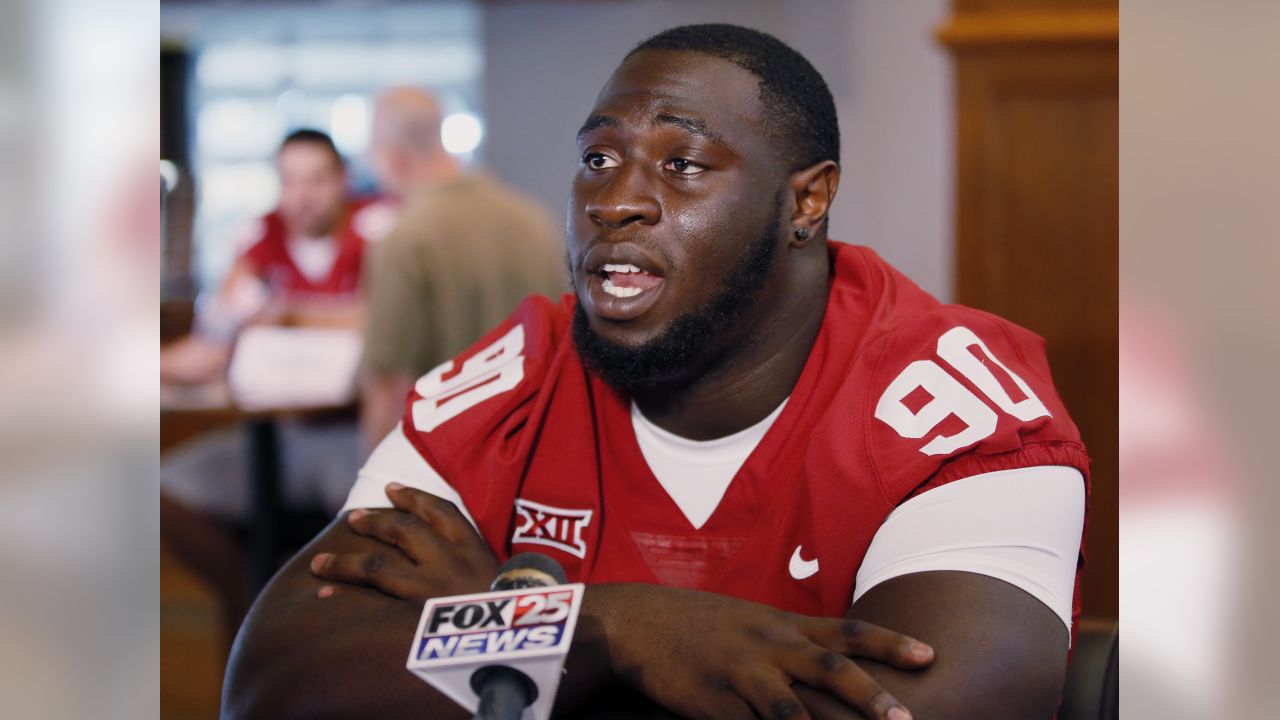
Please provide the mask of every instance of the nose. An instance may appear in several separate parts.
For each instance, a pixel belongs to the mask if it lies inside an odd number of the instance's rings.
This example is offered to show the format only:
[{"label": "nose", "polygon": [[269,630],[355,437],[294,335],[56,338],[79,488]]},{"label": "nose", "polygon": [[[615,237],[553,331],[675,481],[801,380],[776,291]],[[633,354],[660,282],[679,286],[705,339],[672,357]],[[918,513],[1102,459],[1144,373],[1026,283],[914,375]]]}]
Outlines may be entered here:
[{"label": "nose", "polygon": [[616,229],[635,223],[653,225],[661,218],[661,207],[651,188],[650,184],[644,176],[643,169],[638,163],[623,163],[602,182],[594,196],[587,204],[585,209],[588,216],[594,224]]}]

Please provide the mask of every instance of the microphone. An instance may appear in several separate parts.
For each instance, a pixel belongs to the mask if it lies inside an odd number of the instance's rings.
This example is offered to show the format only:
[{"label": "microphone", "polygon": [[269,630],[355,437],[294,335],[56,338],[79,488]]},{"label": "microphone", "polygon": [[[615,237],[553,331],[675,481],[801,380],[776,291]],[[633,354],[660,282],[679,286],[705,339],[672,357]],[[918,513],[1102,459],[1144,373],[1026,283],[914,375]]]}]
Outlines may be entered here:
[{"label": "microphone", "polygon": [[513,556],[500,566],[490,589],[494,591],[535,587],[542,587],[567,584],[567,578],[561,566],[553,559],[543,554],[534,552],[525,552]]},{"label": "microphone", "polygon": [[[470,684],[480,698],[474,720],[517,720],[525,709],[537,699],[538,687],[526,674],[510,666],[495,665],[481,668],[472,673]],[[527,552],[513,556],[501,565],[489,590],[498,591],[564,585],[567,581],[564,571],[556,561],[541,553]]]},{"label": "microphone", "polygon": [[564,572],[553,559],[538,553],[524,553],[511,557],[499,569],[488,593],[430,599],[425,603],[406,668],[484,720],[544,720],[549,717],[585,590],[582,584],[567,585]]}]

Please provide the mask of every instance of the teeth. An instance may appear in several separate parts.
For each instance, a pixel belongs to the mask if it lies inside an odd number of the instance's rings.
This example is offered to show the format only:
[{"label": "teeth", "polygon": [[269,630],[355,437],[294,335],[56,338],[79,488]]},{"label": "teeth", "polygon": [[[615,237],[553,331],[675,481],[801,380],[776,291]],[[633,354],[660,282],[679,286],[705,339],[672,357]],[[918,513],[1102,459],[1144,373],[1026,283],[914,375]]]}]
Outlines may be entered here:
[{"label": "teeth", "polygon": [[607,293],[616,297],[623,298],[632,297],[640,294],[643,290],[638,287],[619,287],[613,284],[610,279],[605,279],[602,284],[602,289]]},{"label": "teeth", "polygon": [[638,273],[642,272],[639,268],[631,264],[606,264],[603,268],[603,272],[632,273]]}]

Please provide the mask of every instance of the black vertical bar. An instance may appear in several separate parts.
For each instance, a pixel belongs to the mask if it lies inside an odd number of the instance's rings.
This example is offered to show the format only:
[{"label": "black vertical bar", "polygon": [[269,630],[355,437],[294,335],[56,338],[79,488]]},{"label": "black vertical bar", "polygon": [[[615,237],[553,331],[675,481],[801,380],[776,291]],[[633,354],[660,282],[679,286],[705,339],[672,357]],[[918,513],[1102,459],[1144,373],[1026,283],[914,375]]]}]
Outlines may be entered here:
[{"label": "black vertical bar", "polygon": [[185,48],[161,45],[160,54],[160,157],[172,161],[186,173],[191,166],[190,159],[191,141],[190,137],[191,117],[189,110],[191,59]]},{"label": "black vertical bar", "polygon": [[277,426],[271,418],[251,419],[246,425],[249,436],[250,476],[252,486],[251,539],[251,581],[256,592],[266,585],[277,569],[280,552],[280,542],[277,524],[281,520],[279,487],[280,465]]}]

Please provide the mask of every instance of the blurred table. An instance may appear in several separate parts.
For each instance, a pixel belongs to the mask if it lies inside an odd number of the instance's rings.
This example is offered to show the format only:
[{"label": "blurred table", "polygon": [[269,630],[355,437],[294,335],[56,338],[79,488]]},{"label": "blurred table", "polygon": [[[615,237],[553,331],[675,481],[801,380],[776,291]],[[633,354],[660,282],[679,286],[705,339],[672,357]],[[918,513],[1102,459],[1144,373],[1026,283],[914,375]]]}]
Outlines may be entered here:
[{"label": "blurred table", "polygon": [[249,473],[251,487],[250,532],[250,576],[255,591],[260,590],[278,569],[282,547],[278,524],[283,515],[280,487],[282,470],[278,423],[287,419],[320,420],[353,413],[357,407],[354,396],[343,403],[311,404],[247,408],[237,405],[225,380],[195,385],[161,385],[161,449],[165,449],[204,432],[233,424],[242,424],[247,434]]}]

